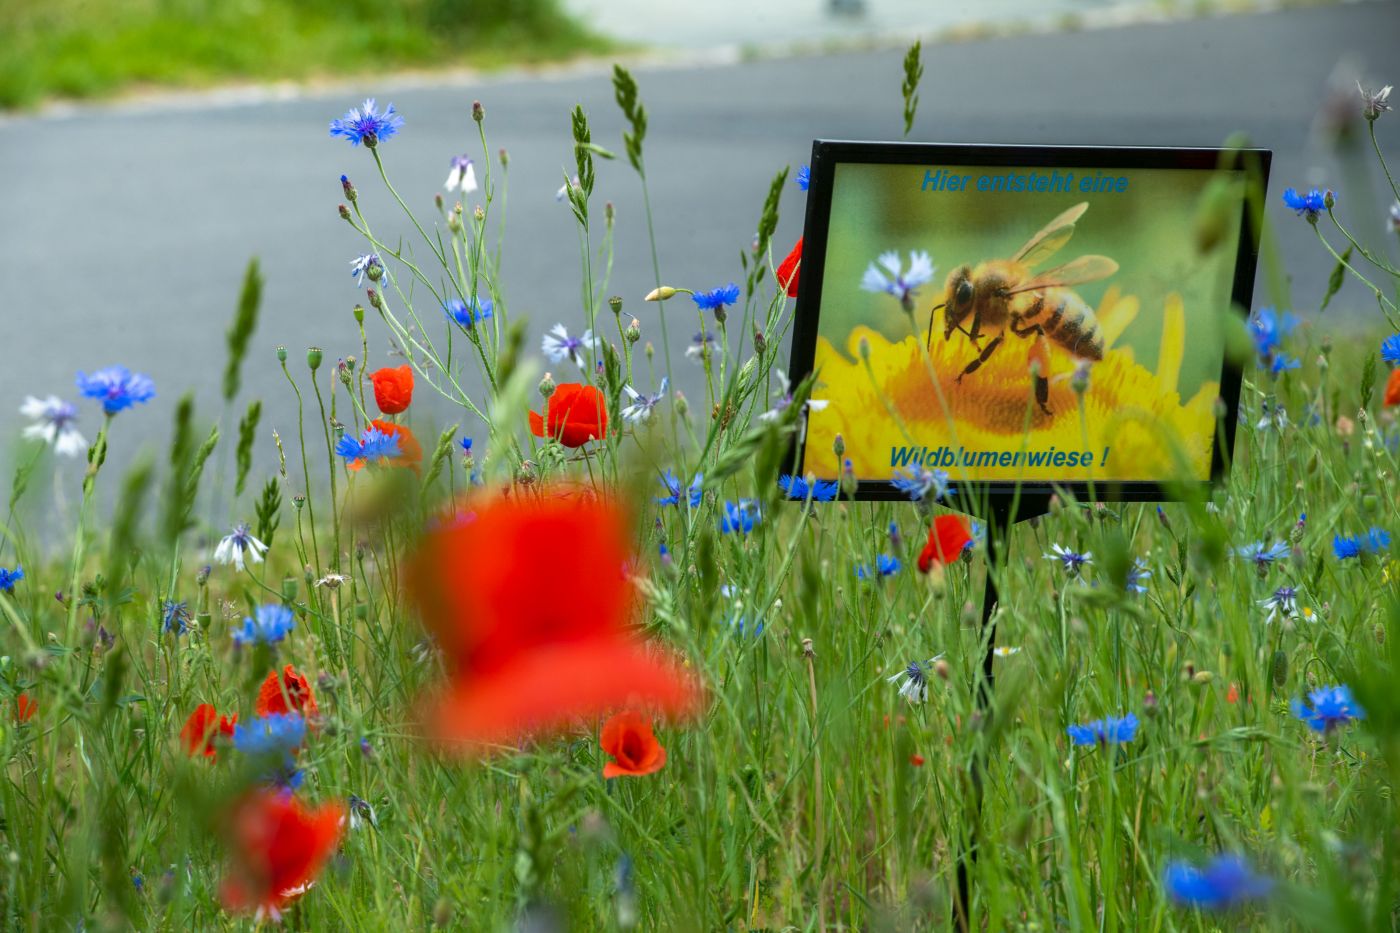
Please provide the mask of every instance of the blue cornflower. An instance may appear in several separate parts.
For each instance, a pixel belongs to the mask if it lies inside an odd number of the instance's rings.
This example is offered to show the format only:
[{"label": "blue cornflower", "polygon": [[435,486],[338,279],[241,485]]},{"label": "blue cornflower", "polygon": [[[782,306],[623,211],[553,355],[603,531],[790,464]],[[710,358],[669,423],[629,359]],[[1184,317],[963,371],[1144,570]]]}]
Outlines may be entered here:
[{"label": "blue cornflower", "polygon": [[1043,554],[1044,559],[1059,560],[1068,576],[1074,577],[1078,575],[1084,566],[1093,563],[1091,552],[1077,553],[1058,544],[1054,544],[1051,548],[1052,553]]},{"label": "blue cornflower", "polygon": [[147,402],[155,396],[154,384],[148,376],[132,372],[124,366],[112,366],[97,371],[89,376],[79,371],[76,383],[82,395],[101,401],[105,412],[110,415],[130,407],[135,404]]},{"label": "blue cornflower", "polygon": [[1380,348],[1382,360],[1393,365],[1400,365],[1400,334],[1394,334],[1382,341]]},{"label": "blue cornflower", "polygon": [[701,310],[719,310],[726,306],[732,306],[738,301],[740,294],[739,286],[735,282],[706,292],[697,292],[692,295],[692,299]]},{"label": "blue cornflower", "polygon": [[286,606],[279,604],[267,604],[257,608],[253,617],[244,617],[242,628],[233,630],[232,639],[237,646],[244,646],[254,644],[273,644],[283,641],[295,627],[295,619],[291,610]]},{"label": "blue cornflower", "polygon": [[[669,494],[656,500],[660,506],[679,505],[682,495],[682,482],[671,470],[665,470],[660,478],[663,485],[667,489]],[[692,508],[700,506],[703,495],[702,485],[703,475],[696,473],[687,491],[689,504]]]},{"label": "blue cornflower", "polygon": [[810,167],[804,164],[798,170],[796,174],[796,182],[800,190],[804,191],[808,191],[810,186]]},{"label": "blue cornflower", "polygon": [[858,579],[864,580],[872,576],[887,577],[893,575],[901,569],[901,563],[898,558],[890,555],[878,555],[873,573],[867,564],[856,564],[855,573]]},{"label": "blue cornflower", "polygon": [[1389,533],[1377,527],[1371,527],[1364,536],[1344,535],[1335,535],[1333,541],[1334,555],[1340,560],[1357,558],[1365,554],[1374,554],[1388,549],[1391,542]]},{"label": "blue cornflower", "polygon": [[1219,854],[1201,869],[1183,861],[1175,861],[1168,864],[1164,872],[1163,883],[1169,897],[1177,904],[1215,910],[1228,908],[1244,901],[1266,896],[1273,889],[1273,880],[1255,873],[1241,856],[1232,854]]},{"label": "blue cornflower", "polygon": [[761,512],[757,501],[750,499],[741,499],[737,503],[726,501],[723,505],[723,512],[721,516],[720,527],[721,531],[726,534],[737,531],[747,536],[761,521]]},{"label": "blue cornflower", "polygon": [[931,496],[932,500],[938,500],[952,492],[948,484],[949,474],[943,470],[919,468],[904,468],[891,479],[891,484],[914,501],[920,501]]},{"label": "blue cornflower", "polygon": [[687,358],[701,362],[703,362],[719,350],[719,342],[714,335],[707,332],[699,332],[693,336],[685,352]]},{"label": "blue cornflower", "polygon": [[920,703],[927,700],[928,692],[927,672],[944,656],[940,654],[923,662],[915,661],[911,662],[903,669],[886,679],[889,683],[899,683],[898,694],[912,703]]},{"label": "blue cornflower", "polygon": [[177,637],[187,633],[192,616],[185,601],[177,602],[167,599],[163,604],[162,611],[162,632],[167,634],[174,633]]},{"label": "blue cornflower", "polygon": [[351,267],[351,275],[356,278],[356,287],[363,286],[364,277],[368,276],[373,283],[381,279],[385,268],[377,254],[372,253],[359,256],[350,262]]},{"label": "blue cornflower", "polygon": [[933,279],[935,270],[928,252],[911,252],[909,271],[902,272],[902,264],[897,251],[890,251],[880,255],[877,262],[869,264],[860,284],[861,289],[873,292],[885,292],[906,302],[916,293],[918,288]]},{"label": "blue cornflower", "polygon": [[1069,725],[1066,730],[1074,745],[1083,746],[1105,744],[1126,743],[1134,740],[1139,723],[1134,713],[1130,713],[1119,720],[1111,717],[1082,724]]},{"label": "blue cornflower", "polygon": [[463,437],[459,443],[464,456],[472,456],[473,441],[472,437]]},{"label": "blue cornflower", "polygon": [[396,112],[391,102],[382,114],[377,112],[375,100],[371,98],[365,100],[361,108],[351,108],[343,118],[330,121],[330,136],[342,136],[356,146],[362,143],[369,148],[375,148],[380,141],[389,139],[396,134],[403,124],[403,119]]},{"label": "blue cornflower", "polygon": [[1310,692],[1308,696],[1310,707],[1296,698],[1289,704],[1293,715],[1306,723],[1314,731],[1328,733],[1355,720],[1366,718],[1365,711],[1356,703],[1348,685],[1327,686]]},{"label": "blue cornflower", "polygon": [[492,317],[493,303],[489,297],[484,298],[474,295],[469,302],[459,298],[453,297],[444,302],[444,310],[449,319],[466,328],[470,328]]},{"label": "blue cornflower", "polygon": [[234,726],[233,745],[240,752],[251,755],[264,755],[276,753],[290,753],[303,745],[306,733],[306,721],[300,713],[273,714],[262,717],[257,717],[247,724],[239,723]]},{"label": "blue cornflower", "polygon": [[1290,552],[1288,545],[1281,541],[1271,544],[1261,541],[1247,545],[1236,547],[1233,552],[1236,557],[1252,561],[1262,574],[1273,562],[1288,556]]},{"label": "blue cornflower", "polygon": [[1259,309],[1250,317],[1248,328],[1257,354],[1263,362],[1271,359],[1272,353],[1281,346],[1282,339],[1290,335],[1299,324],[1299,319],[1296,315],[1286,312],[1279,315],[1271,305]]},{"label": "blue cornflower", "polygon": [[1296,587],[1284,585],[1278,588],[1266,599],[1258,601],[1260,606],[1270,611],[1266,619],[1266,624],[1270,624],[1280,615],[1286,618],[1293,619],[1298,617],[1297,595],[1298,591]]},{"label": "blue cornflower", "polygon": [[24,572],[22,566],[16,565],[13,571],[5,568],[0,568],[0,590],[8,594],[12,594],[16,583],[24,578]]},{"label": "blue cornflower", "polygon": [[1285,371],[1300,369],[1301,364],[1300,360],[1282,353],[1278,353],[1274,358],[1269,367],[1271,374],[1276,376]]},{"label": "blue cornflower", "polygon": [[349,435],[343,435],[336,444],[335,452],[348,461],[363,460],[375,462],[382,458],[394,458],[400,454],[398,435],[385,433],[374,427],[369,427],[364,430],[360,441]]},{"label": "blue cornflower", "polygon": [[1143,581],[1151,577],[1152,573],[1142,558],[1135,558],[1133,565],[1129,568],[1124,584],[1126,591],[1137,593],[1144,593],[1148,590]]},{"label": "blue cornflower", "polygon": [[1320,213],[1326,210],[1326,195],[1314,187],[1305,195],[1299,194],[1297,190],[1290,187],[1283,192],[1282,198],[1285,204],[1299,215],[1304,217],[1311,223],[1315,223]]},{"label": "blue cornflower", "polygon": [[840,490],[839,482],[834,480],[821,480],[814,477],[811,481],[797,476],[782,474],[778,479],[778,484],[788,498],[793,500],[832,501],[836,499]]}]

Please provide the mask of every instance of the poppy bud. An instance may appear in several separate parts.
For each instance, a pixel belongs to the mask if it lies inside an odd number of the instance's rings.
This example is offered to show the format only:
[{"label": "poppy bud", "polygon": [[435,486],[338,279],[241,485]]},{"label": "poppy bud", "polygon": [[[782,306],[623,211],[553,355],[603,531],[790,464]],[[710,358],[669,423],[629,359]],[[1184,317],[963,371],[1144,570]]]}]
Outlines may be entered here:
[{"label": "poppy bud", "polygon": [[357,198],[357,191],[346,175],[342,174],[340,179],[345,197],[352,203],[356,202]]},{"label": "poppy bud", "polygon": [[471,113],[472,119],[479,124],[484,120],[484,108],[479,100],[474,100],[472,104]]},{"label": "poppy bud", "polygon": [[365,313],[363,306],[356,304],[352,310],[352,313],[358,325],[359,324],[363,324]]},{"label": "poppy bud", "polygon": [[285,363],[287,356],[287,351],[285,346],[279,345],[276,349],[276,354],[279,362]]},{"label": "poppy bud", "polygon": [[318,371],[323,359],[323,352],[320,348],[312,347],[307,350],[307,363],[312,372]]},{"label": "poppy bud", "polygon": [[646,295],[644,301],[664,301],[674,296],[678,292],[675,288],[668,286],[661,286],[654,289]]},{"label": "poppy bud", "polygon": [[541,396],[547,399],[554,394],[556,388],[556,384],[551,375],[553,374],[546,372],[538,385],[538,389]]}]

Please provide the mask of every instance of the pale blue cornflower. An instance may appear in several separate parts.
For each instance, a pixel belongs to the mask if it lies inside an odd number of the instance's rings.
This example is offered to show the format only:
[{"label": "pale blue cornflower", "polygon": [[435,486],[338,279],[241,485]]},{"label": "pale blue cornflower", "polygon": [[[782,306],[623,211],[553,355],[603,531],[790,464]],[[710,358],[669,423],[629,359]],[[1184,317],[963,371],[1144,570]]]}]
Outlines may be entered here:
[{"label": "pale blue cornflower", "polygon": [[658,392],[653,395],[643,394],[629,384],[623,386],[623,391],[630,403],[621,410],[621,415],[625,421],[636,424],[649,419],[657,405],[665,399],[668,387],[668,379],[663,376]]},{"label": "pale blue cornflower", "polygon": [[683,494],[687,497],[690,507],[699,507],[703,496],[702,482],[703,478],[702,474],[696,473],[687,491],[682,488],[682,481],[669,469],[664,471],[660,479],[669,494],[656,500],[660,506],[679,505]]},{"label": "pale blue cornflower", "polygon": [[241,627],[232,631],[232,637],[234,644],[241,647],[257,644],[271,645],[283,641],[295,627],[295,617],[289,608],[281,604],[267,604],[258,607],[252,617],[245,617]]},{"label": "pale blue cornflower", "polygon": [[950,476],[946,471],[921,467],[906,467],[897,472],[890,481],[892,485],[915,502],[931,499],[936,501],[951,493],[948,482]]},{"label": "pale blue cornflower", "polygon": [[453,296],[444,302],[444,310],[448,318],[465,328],[470,328],[492,317],[493,311],[493,300],[489,297],[474,296],[468,301]]},{"label": "pale blue cornflower", "polygon": [[453,157],[449,175],[444,186],[446,190],[451,191],[458,190],[465,195],[479,189],[474,168],[473,162],[466,154]]},{"label": "pale blue cornflower", "polygon": [[1135,558],[1126,575],[1124,586],[1126,591],[1141,594],[1148,591],[1144,582],[1153,575],[1143,558]]},{"label": "pale blue cornflower", "polygon": [[860,287],[866,291],[887,293],[906,303],[916,292],[918,288],[933,279],[935,271],[928,252],[911,252],[909,270],[903,273],[901,260],[897,251],[891,251],[881,254],[877,262],[871,263],[864,274]]},{"label": "pale blue cornflower", "polygon": [[1266,620],[1266,624],[1270,624],[1279,616],[1289,619],[1295,619],[1299,617],[1297,598],[1298,588],[1286,585],[1278,587],[1267,599],[1257,601],[1262,608],[1269,610]]},{"label": "pale blue cornflower", "polygon": [[685,351],[686,358],[702,362],[718,352],[719,346],[716,336],[707,332],[701,332],[694,335]]},{"label": "pale blue cornflower", "polygon": [[373,283],[378,281],[383,277],[384,267],[377,254],[371,253],[362,255],[350,261],[351,269],[351,275],[356,278],[356,286],[361,287],[367,275]]},{"label": "pale blue cornflower", "polygon": [[184,635],[188,632],[192,616],[188,608],[187,602],[181,601],[165,600],[162,607],[162,632],[166,634],[173,634],[177,637]]},{"label": "pale blue cornflower", "polygon": [[1075,746],[1103,745],[1130,742],[1134,740],[1139,723],[1135,714],[1131,713],[1120,719],[1110,717],[1081,724],[1074,724],[1067,727],[1066,731]]},{"label": "pale blue cornflower", "polygon": [[1311,691],[1308,696],[1308,705],[1296,698],[1290,703],[1290,708],[1295,717],[1305,722],[1314,731],[1327,734],[1356,720],[1366,718],[1366,713],[1356,702],[1348,685],[1324,687]]},{"label": "pale blue cornflower", "polygon": [[581,368],[586,367],[582,352],[596,350],[598,342],[591,330],[585,330],[580,337],[571,337],[563,324],[557,324],[542,338],[541,347],[544,354],[552,363],[558,363],[568,358]]},{"label": "pale blue cornflower", "polygon": [[20,413],[36,421],[23,430],[23,437],[37,439],[53,446],[58,455],[76,457],[86,452],[87,442],[72,424],[78,417],[78,407],[55,396],[50,396],[44,399],[28,396],[20,408]]},{"label": "pale blue cornflower", "polygon": [[1043,555],[1045,559],[1059,561],[1067,575],[1071,577],[1077,577],[1084,566],[1093,563],[1092,552],[1079,553],[1066,548],[1059,544],[1052,544],[1051,552]]},{"label": "pale blue cornflower", "polygon": [[1286,409],[1281,403],[1267,398],[1261,401],[1261,418],[1256,422],[1255,429],[1262,430],[1271,428],[1277,431],[1281,432],[1289,426],[1290,422]]},{"label": "pale blue cornflower", "polygon": [[1211,859],[1204,867],[1199,868],[1185,861],[1173,861],[1166,866],[1163,877],[1163,885],[1172,901],[1181,906],[1202,908],[1208,910],[1223,910],[1247,901],[1265,897],[1273,890],[1274,883],[1271,879],[1255,873],[1241,856],[1230,854],[1220,854]]},{"label": "pale blue cornflower", "polygon": [[1238,558],[1252,562],[1261,575],[1265,573],[1270,565],[1276,561],[1289,556],[1290,549],[1287,543],[1280,541],[1270,543],[1266,541],[1260,541],[1234,548],[1232,554]]},{"label": "pale blue cornflower", "polygon": [[927,701],[928,691],[928,674],[936,663],[944,657],[941,653],[923,662],[913,661],[895,674],[887,678],[887,682],[899,684],[898,695],[904,698],[911,703],[921,703]]},{"label": "pale blue cornflower", "polygon": [[350,109],[344,117],[330,122],[330,136],[342,136],[357,147],[362,143],[368,148],[375,148],[379,142],[393,137],[403,125],[403,119],[396,112],[391,102],[382,114],[377,112],[375,99],[365,99],[362,107]]},{"label": "pale blue cornflower", "polygon": [[720,524],[721,532],[725,534],[736,532],[747,535],[760,523],[762,518],[759,503],[752,499],[742,499],[737,502],[724,501]]},{"label": "pale blue cornflower", "polygon": [[79,371],[77,378],[77,387],[84,396],[101,401],[105,413],[111,415],[137,404],[149,401],[155,394],[154,384],[148,376],[132,372],[124,366],[112,366],[96,371],[90,376]]},{"label": "pale blue cornflower", "polygon": [[239,523],[233,528],[231,533],[220,541],[213,555],[215,561],[226,564],[232,563],[240,573],[245,569],[245,559],[252,563],[262,562],[264,553],[268,551],[268,546],[255,537],[251,532],[250,527],[247,523]]}]

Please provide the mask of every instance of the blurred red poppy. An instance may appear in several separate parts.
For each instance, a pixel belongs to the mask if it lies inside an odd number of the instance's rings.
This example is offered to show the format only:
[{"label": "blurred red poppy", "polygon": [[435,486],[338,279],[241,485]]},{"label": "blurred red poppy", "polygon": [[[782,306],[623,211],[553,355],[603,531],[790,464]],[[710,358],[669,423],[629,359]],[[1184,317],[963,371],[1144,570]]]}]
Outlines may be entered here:
[{"label": "blurred red poppy", "polygon": [[785,289],[787,296],[797,298],[800,276],[800,264],[802,257],[803,238],[799,237],[791,251],[778,267],[777,272],[777,280],[779,285]]},{"label": "blurred red poppy", "polygon": [[255,706],[256,715],[263,717],[273,714],[299,713],[309,720],[318,715],[318,707],[310,684],[305,676],[288,663],[284,668],[280,681],[275,671],[269,673],[260,687]]},{"label": "blurred red poppy", "polygon": [[614,714],[604,724],[601,731],[600,744],[604,752],[615,759],[604,766],[603,775],[605,779],[621,776],[639,776],[653,773],[664,766],[667,758],[665,750],[656,739],[650,719],[631,709]]},{"label": "blurred red poppy", "polygon": [[22,693],[17,697],[16,704],[16,722],[25,723],[31,720],[37,711],[37,703],[30,698],[27,693]]},{"label": "blurred red poppy", "polygon": [[346,808],[339,802],[328,803],[314,810],[307,810],[289,791],[261,790],[242,798],[230,812],[226,829],[231,864],[221,887],[222,904],[231,912],[255,912],[259,919],[279,920],[283,908],[311,887],[338,845],[343,829]]},{"label": "blurred red poppy", "polygon": [[935,518],[931,528],[928,540],[919,557],[918,565],[921,572],[928,573],[934,564],[941,564],[945,565],[957,560],[962,556],[964,549],[972,540],[968,525],[962,517],[953,515],[943,515]]},{"label": "blurred red poppy", "polygon": [[1384,394],[1384,405],[1388,407],[1400,404],[1400,367],[1392,370],[1388,378]]},{"label": "blurred red poppy", "polygon": [[558,384],[548,400],[546,418],[533,411],[529,413],[530,430],[537,436],[558,439],[563,446],[577,448],[592,440],[599,440],[606,436],[608,417],[604,396],[595,386],[576,383]]},{"label": "blurred red poppy", "polygon": [[380,411],[386,414],[398,414],[407,409],[411,403],[414,386],[413,370],[408,364],[393,368],[381,368],[370,375],[372,382],[375,399]]},{"label": "blurred red poppy", "polygon": [[565,729],[619,707],[634,706],[677,717],[697,710],[702,696],[697,682],[675,658],[634,638],[631,632],[635,589],[623,573],[631,545],[625,517],[614,504],[572,496],[557,497],[547,488],[537,498],[496,498],[478,503],[472,520],[430,533],[410,568],[408,580],[424,621],[447,656],[453,679],[428,712],[429,730],[440,739],[480,752],[485,745],[512,743],[525,736]]},{"label": "blurred red poppy", "polygon": [[216,754],[216,739],[222,736],[231,740],[238,717],[236,713],[231,718],[219,715],[214,706],[206,703],[198,705],[187,720],[180,734],[190,757],[201,755],[206,758],[214,758]]}]

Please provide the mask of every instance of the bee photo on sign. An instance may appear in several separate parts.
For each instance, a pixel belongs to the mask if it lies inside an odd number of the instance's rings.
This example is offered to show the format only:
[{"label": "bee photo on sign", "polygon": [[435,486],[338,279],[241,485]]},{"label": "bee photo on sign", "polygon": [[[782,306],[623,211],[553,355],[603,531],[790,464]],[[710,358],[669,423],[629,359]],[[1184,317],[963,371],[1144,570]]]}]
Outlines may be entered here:
[{"label": "bee photo on sign", "polygon": [[820,276],[820,302],[811,367],[818,375],[812,397],[828,404],[811,410],[802,447],[803,471],[834,478],[847,468],[862,480],[892,480],[925,470],[943,470],[953,482],[1152,482],[1211,478],[1227,325],[1234,295],[1242,217],[1232,217],[1219,245],[1202,252],[1194,235],[1198,205],[1215,172],[1192,169],[919,165],[837,162],[831,175],[829,216]]}]

